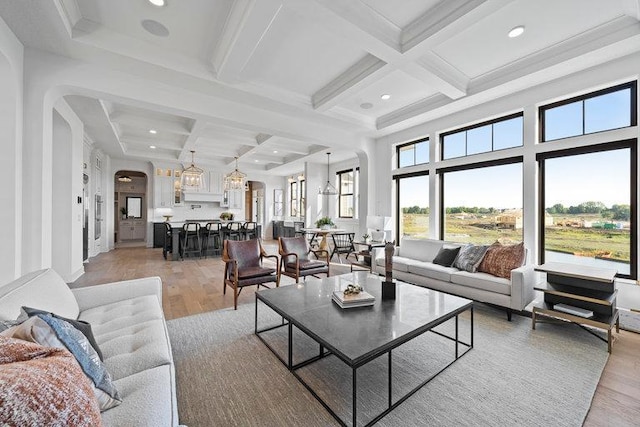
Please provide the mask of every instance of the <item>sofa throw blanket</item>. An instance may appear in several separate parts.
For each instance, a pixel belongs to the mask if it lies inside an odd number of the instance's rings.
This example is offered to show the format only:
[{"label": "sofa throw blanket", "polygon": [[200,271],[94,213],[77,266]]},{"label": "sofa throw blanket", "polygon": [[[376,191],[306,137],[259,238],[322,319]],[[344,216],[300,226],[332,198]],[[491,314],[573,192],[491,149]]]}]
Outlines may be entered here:
[{"label": "sofa throw blanket", "polygon": [[89,380],[84,374],[71,353],[63,349],[48,347],[14,338],[0,337],[0,425],[31,426],[102,426],[99,407]]}]

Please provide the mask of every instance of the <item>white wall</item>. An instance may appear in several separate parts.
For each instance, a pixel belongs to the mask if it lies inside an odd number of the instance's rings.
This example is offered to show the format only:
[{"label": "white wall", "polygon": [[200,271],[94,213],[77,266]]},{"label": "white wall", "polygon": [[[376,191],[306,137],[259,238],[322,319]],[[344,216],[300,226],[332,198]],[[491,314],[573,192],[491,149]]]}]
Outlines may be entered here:
[{"label": "white wall", "polygon": [[56,104],[53,114],[53,159],[52,170],[53,174],[52,221],[52,267],[68,282],[74,281],[84,273],[82,254],[82,206],[83,185],[82,178],[83,162],[82,157],[84,128],[82,123],[64,100],[60,99]]},{"label": "white wall", "polygon": [[4,21],[0,17],[0,94],[0,140],[3,158],[3,188],[0,192],[0,204],[4,207],[0,211],[0,222],[3,226],[0,230],[0,239],[3,249],[0,259],[0,286],[14,279],[22,274],[22,193],[23,189],[22,176],[23,94],[23,46],[10,30]]}]

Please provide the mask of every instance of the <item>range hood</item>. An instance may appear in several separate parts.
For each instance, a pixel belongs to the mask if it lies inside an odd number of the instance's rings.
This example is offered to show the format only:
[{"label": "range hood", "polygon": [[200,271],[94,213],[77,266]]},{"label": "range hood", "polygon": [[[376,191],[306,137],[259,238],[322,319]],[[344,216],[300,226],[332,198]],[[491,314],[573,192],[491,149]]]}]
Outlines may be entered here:
[{"label": "range hood", "polygon": [[184,196],[183,200],[186,202],[221,202],[223,199],[223,194],[217,193],[204,192],[194,191],[188,191],[186,190],[182,192]]}]

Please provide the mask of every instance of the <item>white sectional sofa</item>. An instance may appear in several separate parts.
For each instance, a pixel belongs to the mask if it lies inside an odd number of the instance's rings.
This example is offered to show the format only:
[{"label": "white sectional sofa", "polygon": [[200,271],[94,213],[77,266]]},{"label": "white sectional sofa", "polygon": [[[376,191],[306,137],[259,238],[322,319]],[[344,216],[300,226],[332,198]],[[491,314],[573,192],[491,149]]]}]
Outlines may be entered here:
[{"label": "white sectional sofa", "polygon": [[[508,319],[511,320],[512,310],[521,311],[534,299],[534,272],[532,266],[524,265],[511,271],[511,278],[508,279],[481,272],[472,273],[453,268],[431,263],[443,246],[454,247],[463,244],[429,239],[413,239],[403,238],[399,246],[395,248],[393,259],[393,278],[399,280],[478,301],[507,308]],[[384,248],[376,248],[372,265],[372,271],[385,275],[385,259]]]},{"label": "white sectional sofa", "polygon": [[101,413],[104,426],[178,426],[178,419],[174,365],[170,343],[162,308],[162,285],[159,276],[112,283],[71,290],[58,274],[50,268],[30,273],[10,283],[0,287],[0,320],[14,320],[19,316],[22,305],[51,312],[61,316],[89,322],[98,345],[104,355],[104,363],[112,378],[122,400],[122,404]]}]

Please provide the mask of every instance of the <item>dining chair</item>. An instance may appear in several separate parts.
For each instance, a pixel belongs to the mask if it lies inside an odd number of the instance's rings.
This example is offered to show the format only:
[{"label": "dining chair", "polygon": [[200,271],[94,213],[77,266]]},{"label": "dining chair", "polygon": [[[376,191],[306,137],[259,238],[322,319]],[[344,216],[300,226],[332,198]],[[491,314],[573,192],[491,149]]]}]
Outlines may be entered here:
[{"label": "dining chair", "polygon": [[345,258],[348,259],[349,255],[353,254],[357,261],[357,257],[353,241],[356,233],[332,233],[331,235],[333,242],[333,249],[331,253],[330,259],[332,259],[334,255],[337,253],[339,262],[342,263],[340,256],[340,254],[347,254]]}]

